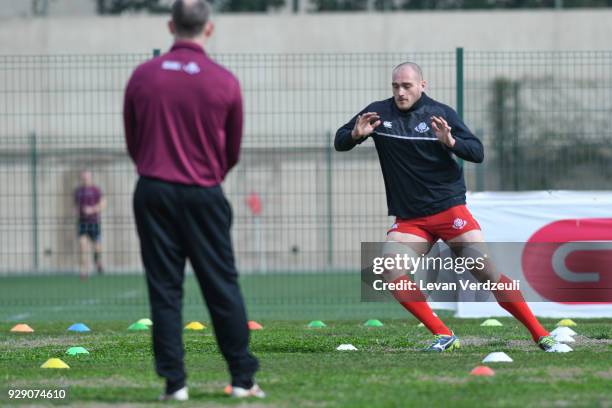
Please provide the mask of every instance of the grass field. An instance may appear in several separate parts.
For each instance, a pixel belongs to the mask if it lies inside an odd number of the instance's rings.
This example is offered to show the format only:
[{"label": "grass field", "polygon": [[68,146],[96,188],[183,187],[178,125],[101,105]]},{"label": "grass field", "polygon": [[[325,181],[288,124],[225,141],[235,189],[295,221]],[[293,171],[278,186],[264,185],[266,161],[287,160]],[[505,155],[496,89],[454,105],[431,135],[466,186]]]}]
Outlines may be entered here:
[{"label": "grass field", "polygon": [[[431,338],[425,329],[417,327],[415,319],[386,320],[384,328],[363,328],[363,321],[327,321],[328,327],[321,329],[307,329],[305,321],[262,321],[265,330],[252,332],[252,351],[259,357],[262,367],[257,379],[270,396],[266,399],[246,402],[244,406],[297,407],[560,407],[612,407],[612,332],[610,319],[577,320],[575,353],[551,354],[542,352],[531,343],[525,330],[511,319],[501,319],[504,327],[480,328],[480,320],[446,318],[462,340],[463,347],[456,352],[440,354],[423,353],[419,351]],[[0,405],[21,405],[7,399],[7,389],[65,388],[69,396],[65,402],[75,406],[160,406],[154,401],[163,386],[153,371],[149,332],[127,332],[128,321],[101,321],[89,324],[93,332],[80,334],[65,332],[71,321],[48,323],[30,321],[36,333],[26,334],[8,333],[12,324],[0,323],[0,376],[3,387]],[[218,353],[211,330],[184,334],[191,401],[182,406],[218,406],[243,404],[225,397],[221,391],[228,381],[224,363]],[[513,363],[490,364],[497,376],[486,378],[469,376],[470,371],[491,351],[504,351],[514,359]],[[46,370],[38,367],[50,357],[60,357],[72,367],[68,370]],[[69,346],[84,346],[90,351],[90,355],[74,357],[63,354]],[[340,343],[353,343],[360,351],[342,352],[334,350]],[[545,320],[546,326],[553,328],[554,320]],[[26,404],[43,403],[39,400],[20,402]]]},{"label": "grass field", "polygon": [[[94,276],[82,282],[76,275],[53,275],[0,277],[0,322],[39,321],[117,320],[126,321],[148,315],[148,302],[145,279],[142,275],[114,275]],[[403,309],[395,303],[361,303],[360,298],[360,284],[359,272],[292,273],[241,275],[240,282],[249,313],[253,318],[282,320],[295,319],[363,319],[373,314],[390,318],[405,316]],[[207,316],[196,280],[193,275],[187,275],[185,282],[184,317],[188,320],[206,320]]]}]

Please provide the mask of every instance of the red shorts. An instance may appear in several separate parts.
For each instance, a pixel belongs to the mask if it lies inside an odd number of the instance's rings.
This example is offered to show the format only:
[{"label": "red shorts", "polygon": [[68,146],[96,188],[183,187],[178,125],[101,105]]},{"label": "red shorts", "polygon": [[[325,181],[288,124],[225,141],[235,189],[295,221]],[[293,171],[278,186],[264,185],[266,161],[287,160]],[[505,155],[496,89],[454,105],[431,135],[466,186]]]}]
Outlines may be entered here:
[{"label": "red shorts", "polygon": [[409,219],[396,218],[395,222],[387,233],[396,232],[413,234],[424,238],[431,242],[435,242],[439,239],[446,241],[472,230],[479,230],[481,229],[478,223],[474,218],[465,205],[457,205],[446,210],[432,215]]}]

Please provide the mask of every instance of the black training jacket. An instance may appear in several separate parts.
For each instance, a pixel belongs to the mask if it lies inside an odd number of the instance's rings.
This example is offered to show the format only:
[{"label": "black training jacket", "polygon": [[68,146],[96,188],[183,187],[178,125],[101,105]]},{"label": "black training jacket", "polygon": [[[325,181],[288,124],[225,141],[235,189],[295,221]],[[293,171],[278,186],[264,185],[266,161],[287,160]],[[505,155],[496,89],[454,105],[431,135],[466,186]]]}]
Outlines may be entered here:
[{"label": "black training jacket", "polygon": [[[421,97],[410,110],[400,111],[392,98],[371,103],[357,115],[369,112],[379,113],[381,123],[371,135],[378,153],[385,185],[389,215],[405,219],[414,218],[438,213],[456,205],[465,204],[465,196],[466,190],[462,167],[453,159],[453,154],[462,159],[477,163],[483,162],[484,155],[482,143],[474,136],[452,108],[434,100],[423,93]],[[366,138],[354,142],[350,134],[357,119],[356,115],[337,131],[334,144],[337,151],[347,151],[366,140]],[[439,142],[432,129],[431,116],[442,116],[451,128],[451,133],[456,142],[452,150]]]}]

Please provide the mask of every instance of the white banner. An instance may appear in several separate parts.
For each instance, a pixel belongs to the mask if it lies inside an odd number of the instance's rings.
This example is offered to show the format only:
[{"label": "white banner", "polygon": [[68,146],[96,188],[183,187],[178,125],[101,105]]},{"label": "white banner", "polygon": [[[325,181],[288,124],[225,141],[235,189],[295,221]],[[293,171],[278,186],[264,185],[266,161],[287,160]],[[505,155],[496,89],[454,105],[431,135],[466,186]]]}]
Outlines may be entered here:
[{"label": "white banner", "polygon": [[[612,241],[612,192],[595,191],[589,192],[561,191],[549,192],[488,192],[467,194],[468,207],[480,225],[488,242],[569,242],[592,241]],[[612,303],[604,304],[570,304],[551,302],[531,302],[530,306],[535,314],[542,317],[612,317]],[[508,316],[508,313],[495,303],[459,302],[456,308],[456,317],[464,317]],[[569,285],[576,282],[587,280],[596,280],[605,288],[612,287],[612,276],[608,274],[586,273],[574,274],[551,259],[551,268],[556,274],[555,279],[563,279]],[[522,275],[521,287],[542,292],[542,288],[534,289],[524,270],[512,272],[514,276]],[[522,269],[521,262],[516,262],[516,268]],[[527,275],[541,272],[530,271]]]}]

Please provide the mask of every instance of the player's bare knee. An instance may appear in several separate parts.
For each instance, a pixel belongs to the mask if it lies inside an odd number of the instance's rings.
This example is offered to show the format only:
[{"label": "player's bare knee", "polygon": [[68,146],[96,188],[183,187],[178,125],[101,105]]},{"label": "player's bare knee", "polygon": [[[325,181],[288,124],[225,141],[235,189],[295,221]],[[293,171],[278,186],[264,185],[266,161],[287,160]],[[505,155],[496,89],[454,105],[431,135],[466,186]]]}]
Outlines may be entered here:
[{"label": "player's bare knee", "polygon": [[385,267],[382,275],[387,282],[392,282],[405,275],[411,276],[416,272],[413,260],[421,255],[413,243],[400,242],[388,240],[384,244],[382,250],[384,260],[385,259],[393,259],[391,263],[395,266],[391,268]]}]

